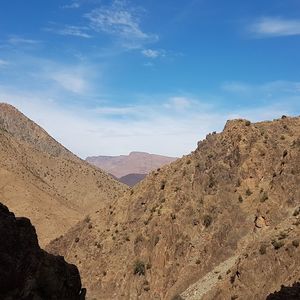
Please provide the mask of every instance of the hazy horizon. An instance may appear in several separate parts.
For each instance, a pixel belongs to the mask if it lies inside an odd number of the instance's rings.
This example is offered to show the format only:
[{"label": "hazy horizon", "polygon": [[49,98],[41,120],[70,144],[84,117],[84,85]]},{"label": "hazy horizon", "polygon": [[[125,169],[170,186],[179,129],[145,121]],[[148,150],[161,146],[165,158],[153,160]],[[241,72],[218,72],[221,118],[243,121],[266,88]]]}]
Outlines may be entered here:
[{"label": "hazy horizon", "polygon": [[244,118],[256,121],[277,118],[284,115],[300,115],[300,77],[299,72],[300,4],[291,0],[283,1],[252,1],[247,3],[239,1],[210,1],[202,0],[153,2],[149,0],[143,1],[103,0],[27,1],[11,0],[0,5],[0,101],[12,104],[44,128],[61,143],[82,158],[97,155],[118,155],[138,151],[179,157],[194,150],[201,139],[209,132],[222,130],[227,119]]}]

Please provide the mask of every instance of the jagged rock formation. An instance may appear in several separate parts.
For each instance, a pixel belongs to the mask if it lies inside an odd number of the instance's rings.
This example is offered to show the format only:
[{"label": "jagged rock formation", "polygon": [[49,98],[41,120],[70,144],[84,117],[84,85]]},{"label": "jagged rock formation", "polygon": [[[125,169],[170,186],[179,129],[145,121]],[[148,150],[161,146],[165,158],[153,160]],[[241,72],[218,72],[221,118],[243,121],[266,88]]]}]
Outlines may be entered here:
[{"label": "jagged rock formation", "polygon": [[85,290],[81,288],[81,279],[77,267],[66,263],[63,257],[54,256],[40,249],[34,227],[31,224],[29,219],[25,218],[15,218],[14,214],[9,212],[8,208],[0,203],[0,299],[5,300],[27,300],[31,299],[42,300],[85,300]]},{"label": "jagged rock formation", "polygon": [[59,236],[90,212],[107,205],[112,199],[116,199],[122,195],[127,188],[113,179],[104,172],[90,165],[77,157],[53,139],[40,127],[26,117],[15,108],[7,104],[0,103],[0,197],[4,204],[8,205],[17,215],[27,215],[36,227],[42,245]]},{"label": "jagged rock formation", "polygon": [[129,154],[130,155],[110,156],[99,156],[87,157],[86,161],[104,170],[118,178],[124,177],[129,174],[136,174],[145,175],[152,171],[156,169],[172,162],[178,159],[174,157],[170,157],[159,155],[151,154],[143,152],[136,152],[136,151]]},{"label": "jagged rock formation", "polygon": [[300,118],[284,118],[279,120],[252,124],[248,121],[240,120],[229,121],[221,134],[209,134],[205,140],[199,143],[196,151],[171,164],[153,172],[121,199],[112,201],[111,205],[91,215],[89,220],[79,223],[63,237],[51,243],[48,248],[51,252],[64,254],[72,262],[77,263],[91,296],[97,299],[170,299],[182,297],[188,299],[265,299],[267,295],[299,279],[299,249],[296,238],[299,234],[297,210],[300,204]]}]

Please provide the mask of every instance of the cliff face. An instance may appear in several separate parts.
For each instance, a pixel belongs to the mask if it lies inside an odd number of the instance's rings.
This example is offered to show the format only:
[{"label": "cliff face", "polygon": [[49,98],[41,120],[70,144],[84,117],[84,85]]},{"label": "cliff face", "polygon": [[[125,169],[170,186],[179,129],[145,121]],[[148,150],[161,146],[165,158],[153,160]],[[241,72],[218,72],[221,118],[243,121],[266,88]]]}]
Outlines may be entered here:
[{"label": "cliff face", "polygon": [[16,218],[13,213],[9,212],[8,208],[0,203],[0,299],[5,300],[11,300],[15,299],[22,300],[38,299],[43,300],[81,300],[85,299],[85,290],[81,288],[81,279],[77,267],[66,263],[63,257],[51,255],[39,248],[36,232],[29,219],[25,218]]},{"label": "cliff face", "polygon": [[299,279],[299,249],[296,245],[299,232],[297,210],[300,205],[300,118],[283,118],[272,122],[251,123],[245,120],[235,120],[227,123],[222,134],[209,134],[193,153],[171,164],[151,173],[139,184],[122,198],[112,202],[110,206],[96,212],[85,222],[80,222],[63,237],[51,243],[48,247],[51,252],[65,255],[68,260],[78,264],[84,283],[88,288],[90,293],[98,299],[171,299],[180,295],[186,299],[263,299],[284,285],[290,285]]}]

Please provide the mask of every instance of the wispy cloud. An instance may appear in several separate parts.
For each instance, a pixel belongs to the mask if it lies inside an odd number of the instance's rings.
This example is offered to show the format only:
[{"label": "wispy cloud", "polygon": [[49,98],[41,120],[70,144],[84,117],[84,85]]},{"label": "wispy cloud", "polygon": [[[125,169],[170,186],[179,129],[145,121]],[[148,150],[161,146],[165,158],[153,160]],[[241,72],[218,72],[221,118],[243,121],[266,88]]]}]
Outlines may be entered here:
[{"label": "wispy cloud", "polygon": [[127,106],[123,107],[98,107],[92,110],[95,112],[100,115],[113,116],[126,116],[135,114],[138,112],[138,108],[134,106]]},{"label": "wispy cloud", "polygon": [[45,28],[46,31],[54,33],[65,36],[73,36],[83,38],[93,38],[91,37],[93,36],[86,32],[88,32],[89,28],[84,26],[78,26],[66,25],[62,28],[51,28],[49,27]]},{"label": "wispy cloud", "polygon": [[15,36],[11,36],[7,41],[9,44],[14,45],[22,45],[20,44],[27,45],[36,45],[41,43],[41,41],[31,39],[23,38],[25,37]]},{"label": "wispy cloud", "polygon": [[77,94],[81,94],[85,93],[88,89],[88,83],[85,78],[84,73],[83,75],[81,71],[75,70],[58,70],[60,71],[49,72],[51,73],[45,75],[50,79],[54,81],[60,86],[64,89],[70,92]]},{"label": "wispy cloud", "polygon": [[160,57],[164,57],[166,56],[166,52],[163,50],[144,49],[141,52],[145,57],[154,59]]},{"label": "wispy cloud", "polygon": [[69,4],[63,5],[62,8],[67,9],[75,9],[80,7],[80,3],[76,1],[73,2]]},{"label": "wispy cloud", "polygon": [[171,97],[164,105],[166,108],[170,109],[174,109],[177,111],[182,111],[187,109],[191,107],[194,102],[193,100],[186,97],[180,96],[173,96],[175,97]]},{"label": "wispy cloud", "polygon": [[300,35],[300,20],[298,19],[286,19],[278,17],[265,17],[257,20],[249,26],[248,30],[255,36],[260,37],[272,37],[287,36]]},{"label": "wispy cloud", "polygon": [[252,84],[241,82],[236,81],[228,82],[223,83],[221,87],[224,91],[237,94],[246,96],[259,95],[269,96],[281,94],[285,93],[286,94],[300,94],[300,82],[295,81],[291,81],[277,80],[278,81],[273,81],[265,83],[259,84]]},{"label": "wispy cloud", "polygon": [[156,42],[158,39],[158,35],[146,32],[142,30],[140,21],[141,15],[140,11],[136,8],[131,7],[124,1],[114,0],[111,5],[107,6],[103,6],[99,8],[93,10],[84,16],[89,20],[90,27],[94,30],[98,32],[103,32],[110,35],[114,36],[121,43],[123,47],[131,49],[139,48],[143,45],[150,42]]},{"label": "wispy cloud", "polygon": [[3,67],[5,67],[9,65],[9,62],[5,60],[1,59],[0,60],[0,68]]}]

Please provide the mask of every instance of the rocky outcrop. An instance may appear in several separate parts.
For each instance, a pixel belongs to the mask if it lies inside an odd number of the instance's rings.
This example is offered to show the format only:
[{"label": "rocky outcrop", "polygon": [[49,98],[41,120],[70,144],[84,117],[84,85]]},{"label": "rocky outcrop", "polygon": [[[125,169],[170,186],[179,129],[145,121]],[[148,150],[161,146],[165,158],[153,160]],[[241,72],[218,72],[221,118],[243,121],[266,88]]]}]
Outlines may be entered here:
[{"label": "rocky outcrop", "polygon": [[63,257],[51,255],[39,248],[36,232],[29,219],[25,218],[16,218],[14,214],[10,212],[7,207],[0,203],[0,299],[5,300],[45,300],[49,299],[54,300],[81,300],[85,299],[85,289],[81,289],[81,279],[77,267],[73,265],[66,263]]}]

